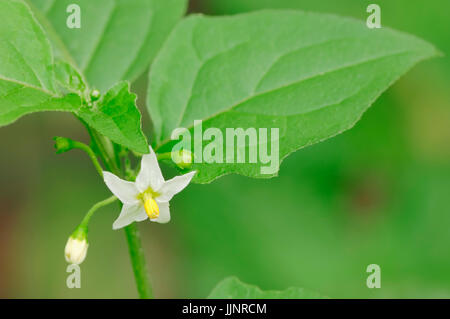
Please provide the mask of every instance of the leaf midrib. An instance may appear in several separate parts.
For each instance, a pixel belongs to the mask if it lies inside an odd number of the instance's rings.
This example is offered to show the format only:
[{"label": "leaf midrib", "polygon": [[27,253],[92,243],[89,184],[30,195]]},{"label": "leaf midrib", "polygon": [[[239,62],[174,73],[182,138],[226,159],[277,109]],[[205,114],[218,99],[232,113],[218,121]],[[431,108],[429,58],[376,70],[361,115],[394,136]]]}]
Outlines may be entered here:
[{"label": "leaf midrib", "polygon": [[59,98],[57,97],[62,97],[52,92],[47,90],[43,88],[27,83],[17,80],[6,77],[2,75],[0,75],[0,80],[17,84],[22,86],[25,87],[40,91],[52,97]]},{"label": "leaf midrib", "polygon": [[[379,56],[372,58],[359,61],[356,63],[350,63],[340,67],[329,70],[325,72],[315,74],[297,81],[295,81],[273,89],[258,93],[258,94],[250,96],[238,102],[227,108],[213,114],[201,120],[204,122],[207,121],[224,113],[232,111],[233,109],[254,98],[270,94],[293,85],[296,85],[305,81],[310,80],[317,77],[322,76],[348,68],[379,60],[383,58],[397,56],[395,55],[400,55],[414,51],[408,50],[403,50],[396,53]],[[160,145],[156,147],[156,150],[160,148],[169,142],[171,138],[166,138]],[[185,128],[188,130],[192,129],[195,125],[191,125]],[[329,106],[327,104],[321,108]],[[308,110],[305,114],[310,112]]]}]

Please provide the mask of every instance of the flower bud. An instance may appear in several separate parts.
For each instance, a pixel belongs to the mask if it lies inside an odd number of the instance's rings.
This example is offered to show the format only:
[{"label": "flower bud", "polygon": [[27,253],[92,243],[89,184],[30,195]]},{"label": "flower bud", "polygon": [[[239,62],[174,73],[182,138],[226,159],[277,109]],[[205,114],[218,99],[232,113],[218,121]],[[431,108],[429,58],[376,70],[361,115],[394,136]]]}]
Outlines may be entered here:
[{"label": "flower bud", "polygon": [[95,88],[94,91],[93,89],[91,93],[90,97],[91,95],[91,100],[93,101],[97,101],[100,97],[101,96],[100,91],[96,90]]},{"label": "flower bud", "polygon": [[57,155],[58,154],[66,152],[72,149],[73,147],[73,142],[71,139],[62,137],[55,137],[54,140],[55,140],[55,144],[54,146],[56,150]]},{"label": "flower bud", "polygon": [[87,254],[88,246],[87,238],[87,234],[84,229],[78,228],[72,235],[69,239],[65,247],[65,258],[68,263],[73,264],[81,264],[84,260]]},{"label": "flower bud", "polygon": [[184,169],[190,168],[192,165],[192,152],[185,150],[181,150],[177,152],[172,152],[172,159],[173,161],[179,168]]}]

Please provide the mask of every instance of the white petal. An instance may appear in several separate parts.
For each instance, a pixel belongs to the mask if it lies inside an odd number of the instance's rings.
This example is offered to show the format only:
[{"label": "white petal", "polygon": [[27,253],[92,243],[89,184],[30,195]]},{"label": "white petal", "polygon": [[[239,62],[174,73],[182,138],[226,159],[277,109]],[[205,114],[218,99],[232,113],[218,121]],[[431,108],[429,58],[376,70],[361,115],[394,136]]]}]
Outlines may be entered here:
[{"label": "white petal", "polygon": [[168,223],[170,220],[170,214],[169,203],[165,202],[157,202],[159,209],[159,215],[158,217],[154,219],[149,219],[153,222],[164,223]]},{"label": "white petal", "polygon": [[141,168],[139,173],[136,179],[136,185],[140,192],[145,192],[150,186],[155,192],[163,185],[164,181],[161,170],[158,163],[156,155],[151,147],[149,147],[151,153],[143,155],[141,162]]},{"label": "white petal", "polygon": [[136,221],[142,221],[144,220],[148,217],[143,206],[141,204],[137,204],[135,205],[123,205],[122,210],[119,216],[113,224],[113,228],[114,230],[125,227],[132,223]]},{"label": "white petal", "polygon": [[137,215],[136,216],[135,220],[136,222],[140,222],[145,220],[148,219],[148,215],[146,214],[145,209],[143,210]]},{"label": "white petal", "polygon": [[194,171],[183,175],[174,177],[174,178],[170,180],[165,182],[161,188],[160,188],[158,192],[161,195],[157,197],[157,200],[161,202],[167,202],[176,194],[183,190],[190,182],[196,173],[196,171]]},{"label": "white petal", "polygon": [[103,172],[104,180],[107,186],[111,191],[122,203],[130,205],[136,204],[139,200],[137,198],[139,192],[135,184],[135,183],[127,181],[121,179],[115,175],[109,172]]}]

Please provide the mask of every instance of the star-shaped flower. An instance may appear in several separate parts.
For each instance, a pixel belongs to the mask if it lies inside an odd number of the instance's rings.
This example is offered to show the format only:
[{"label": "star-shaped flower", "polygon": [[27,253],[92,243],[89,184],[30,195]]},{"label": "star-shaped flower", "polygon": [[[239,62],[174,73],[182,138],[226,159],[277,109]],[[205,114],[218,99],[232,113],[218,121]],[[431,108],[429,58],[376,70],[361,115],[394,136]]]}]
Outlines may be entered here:
[{"label": "star-shaped flower", "polygon": [[195,174],[195,171],[179,176],[167,181],[164,180],[155,154],[150,146],[150,153],[143,156],[141,162],[141,168],[135,182],[126,181],[109,172],[103,172],[104,180],[106,184],[111,191],[123,204],[123,208],[119,216],[113,225],[113,229],[118,229],[126,226],[136,221],[142,221],[148,218],[153,222],[166,223],[170,221],[169,202],[175,194],[177,194],[187,186]]}]

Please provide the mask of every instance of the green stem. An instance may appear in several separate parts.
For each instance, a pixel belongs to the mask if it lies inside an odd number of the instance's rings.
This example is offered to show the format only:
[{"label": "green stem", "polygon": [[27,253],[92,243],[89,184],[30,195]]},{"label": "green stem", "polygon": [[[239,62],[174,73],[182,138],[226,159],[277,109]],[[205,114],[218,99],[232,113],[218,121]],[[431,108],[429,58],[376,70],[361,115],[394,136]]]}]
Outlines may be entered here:
[{"label": "green stem", "polygon": [[157,155],[157,159],[160,160],[165,160],[172,159],[172,152],[166,152],[164,153],[159,153],[155,155]]},{"label": "green stem", "polygon": [[102,178],[103,178],[103,170],[99,162],[98,161],[96,156],[92,149],[87,145],[83,143],[77,141],[73,141],[72,143],[72,147],[78,149],[85,151],[88,155],[93,163],[97,171]]},{"label": "green stem", "polygon": [[138,291],[140,299],[149,299],[153,298],[152,288],[150,282],[148,275],[145,258],[141,242],[139,233],[137,227],[135,223],[134,223],[124,228],[129,248],[130,257],[133,270]]},{"label": "green stem", "polygon": [[92,140],[93,145],[96,146],[97,151],[98,149],[99,156],[102,160],[106,168],[110,171],[119,176],[121,175],[120,170],[118,164],[115,160],[114,150],[110,140],[101,135],[96,131],[90,128],[85,122],[80,119],[80,120],[85,126]]},{"label": "green stem", "polygon": [[[131,262],[139,296],[142,299],[146,299],[153,298],[152,287],[148,275],[145,258],[139,234],[139,232],[135,223],[133,223],[124,228],[128,244]],[[88,128],[88,131],[91,136],[93,142],[99,151],[99,155],[105,164],[106,168],[113,173],[121,177],[121,170],[120,168],[121,164],[115,161],[114,154],[110,155],[106,149],[102,139],[100,137],[97,132]]]},{"label": "green stem", "polygon": [[112,196],[100,202],[99,202],[92,206],[92,207],[87,213],[80,224],[81,227],[87,227],[91,218],[95,212],[99,209],[112,203],[116,201],[117,199],[117,197],[116,196]]}]

